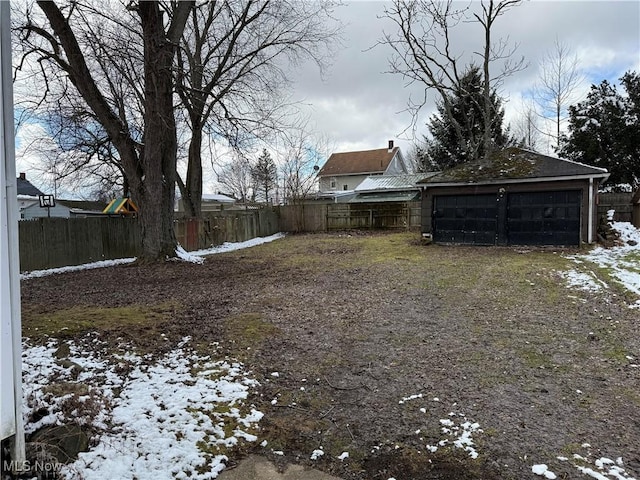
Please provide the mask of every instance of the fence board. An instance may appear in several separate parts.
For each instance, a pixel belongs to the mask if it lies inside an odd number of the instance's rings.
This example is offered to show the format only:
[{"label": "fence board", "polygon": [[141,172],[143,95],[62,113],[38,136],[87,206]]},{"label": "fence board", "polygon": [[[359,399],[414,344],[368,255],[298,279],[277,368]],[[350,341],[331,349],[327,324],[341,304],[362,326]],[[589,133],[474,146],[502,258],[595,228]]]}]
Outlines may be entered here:
[{"label": "fence board", "polygon": [[332,230],[337,230],[378,228],[419,228],[421,223],[421,204],[418,200],[414,202],[375,203],[286,205],[279,207],[280,231],[299,232],[324,232]]},{"label": "fence board", "polygon": [[598,219],[602,216],[606,216],[608,210],[615,209],[614,220],[616,221],[631,222],[632,218],[633,207],[631,201],[634,193],[600,193],[598,196],[598,204],[597,209]]},{"label": "fence board", "polygon": [[[90,217],[86,218],[41,218],[19,222],[20,254],[21,271],[28,271],[74,265],[102,260],[133,257],[139,255],[141,248],[141,234],[137,219],[121,217]],[[260,209],[260,210],[216,212],[214,216],[197,219],[181,219],[175,221],[176,238],[186,250],[202,249],[228,242],[246,241],[257,236],[267,236],[280,232],[277,212],[272,209]]]}]

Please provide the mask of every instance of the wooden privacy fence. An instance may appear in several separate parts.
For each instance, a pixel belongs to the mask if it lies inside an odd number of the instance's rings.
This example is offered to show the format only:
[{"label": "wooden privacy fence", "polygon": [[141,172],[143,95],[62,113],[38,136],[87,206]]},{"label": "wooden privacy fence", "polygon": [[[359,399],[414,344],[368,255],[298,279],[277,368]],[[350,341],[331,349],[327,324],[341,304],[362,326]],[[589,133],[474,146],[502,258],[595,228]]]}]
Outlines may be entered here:
[{"label": "wooden privacy fence", "polygon": [[615,209],[614,219],[615,221],[628,222],[632,222],[632,217],[633,207],[631,201],[634,193],[600,193],[598,196],[598,208],[597,206],[598,219],[602,216],[606,216],[608,210]]},{"label": "wooden privacy fence", "polygon": [[179,243],[188,251],[202,249],[228,242],[241,242],[254,238],[272,235],[280,231],[277,212],[270,208],[261,208],[261,209],[241,211],[237,210],[230,210],[211,213],[201,219],[184,219],[176,220],[176,236]]},{"label": "wooden privacy fence", "polygon": [[421,202],[386,202],[384,203],[354,203],[332,204],[313,204],[291,205],[279,207],[281,231],[293,232],[322,232],[338,230],[359,229],[407,229],[420,227],[421,215]]},{"label": "wooden privacy fence", "polygon": [[[89,217],[85,218],[41,218],[19,222],[20,258],[21,272],[87,263],[103,260],[134,257],[140,253],[141,245],[141,237],[137,219],[122,217]],[[193,250],[202,249],[228,242],[238,242],[261,236],[271,235],[279,231],[278,215],[273,209],[258,209],[260,210],[218,212],[213,216],[209,216],[202,219],[180,219],[175,221],[176,237],[185,250]]]},{"label": "wooden privacy fence", "polygon": [[103,260],[132,257],[138,255],[141,243],[137,220],[132,218],[116,217],[89,217],[85,218],[41,218],[19,222],[20,264],[21,271],[27,271],[87,263]]}]

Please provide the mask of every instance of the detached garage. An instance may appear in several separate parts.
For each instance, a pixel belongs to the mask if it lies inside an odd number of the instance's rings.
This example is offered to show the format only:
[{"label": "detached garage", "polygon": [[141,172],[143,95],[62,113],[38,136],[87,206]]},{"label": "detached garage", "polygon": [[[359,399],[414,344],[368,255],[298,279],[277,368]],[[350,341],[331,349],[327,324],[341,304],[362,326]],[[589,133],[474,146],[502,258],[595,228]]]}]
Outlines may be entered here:
[{"label": "detached garage", "polygon": [[485,245],[543,245],[574,246],[595,241],[597,220],[596,208],[598,185],[608,177],[606,170],[544,155],[518,148],[507,148],[479,162],[463,164],[418,182],[422,190],[422,234],[438,243]]}]

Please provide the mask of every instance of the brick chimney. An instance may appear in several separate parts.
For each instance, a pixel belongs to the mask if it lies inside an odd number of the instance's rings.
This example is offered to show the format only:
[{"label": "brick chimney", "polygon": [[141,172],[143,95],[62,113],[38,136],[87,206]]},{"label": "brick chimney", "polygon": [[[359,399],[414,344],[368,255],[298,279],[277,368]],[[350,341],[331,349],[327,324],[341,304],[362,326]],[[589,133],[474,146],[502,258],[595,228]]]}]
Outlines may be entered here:
[{"label": "brick chimney", "polygon": [[20,172],[19,175],[19,179],[22,180],[26,180],[26,173],[24,172]]},{"label": "brick chimney", "polygon": [[394,142],[393,140],[389,140],[388,143],[388,152],[391,153],[394,147]]}]

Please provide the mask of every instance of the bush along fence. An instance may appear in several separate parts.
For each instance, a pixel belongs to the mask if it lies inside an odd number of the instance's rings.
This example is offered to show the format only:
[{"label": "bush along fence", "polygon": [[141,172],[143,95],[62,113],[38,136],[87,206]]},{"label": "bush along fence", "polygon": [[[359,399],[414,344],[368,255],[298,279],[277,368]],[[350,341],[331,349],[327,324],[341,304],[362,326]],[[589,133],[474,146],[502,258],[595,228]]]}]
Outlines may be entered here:
[{"label": "bush along fence", "polygon": [[[84,218],[42,218],[19,221],[20,257],[21,271],[29,271],[137,256],[140,252],[141,240],[137,219],[121,217],[88,217]],[[215,216],[210,216],[200,219],[176,219],[175,224],[177,241],[188,251],[207,248],[227,242],[239,242],[258,237],[271,235],[280,231],[277,213],[272,209],[265,208],[257,210],[216,212]]]}]

